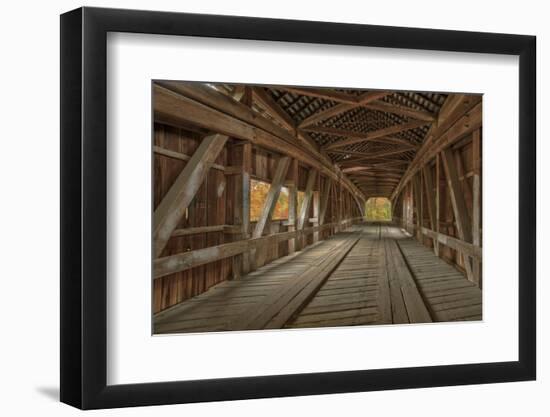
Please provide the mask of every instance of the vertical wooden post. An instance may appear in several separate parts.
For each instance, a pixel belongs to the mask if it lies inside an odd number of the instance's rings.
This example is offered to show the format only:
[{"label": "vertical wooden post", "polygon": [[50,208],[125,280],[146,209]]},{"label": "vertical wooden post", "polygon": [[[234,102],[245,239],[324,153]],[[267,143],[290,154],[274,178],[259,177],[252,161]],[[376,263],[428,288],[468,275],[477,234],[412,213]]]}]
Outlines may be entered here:
[{"label": "vertical wooden post", "polygon": [[424,242],[424,237],[422,231],[422,229],[424,225],[424,195],[425,193],[423,183],[423,178],[424,174],[422,170],[418,173],[419,178],[419,182],[418,185],[420,189],[420,220],[418,237],[419,241],[423,244]]},{"label": "vertical wooden post", "polygon": [[[313,195],[313,190],[317,177],[317,173],[314,169],[310,169],[308,175],[305,193],[304,194],[304,198],[301,206],[297,224],[297,230],[299,231],[303,230],[309,219],[309,210]],[[301,249],[305,244],[305,237],[300,235],[299,244]]]},{"label": "vertical wooden post", "polygon": [[[481,130],[477,130],[473,132],[472,144],[473,158],[473,195],[472,218],[472,243],[477,246],[481,246]],[[479,259],[473,259],[473,263],[472,265],[474,282],[476,282],[481,289],[482,285],[481,266]]]},{"label": "vertical wooden post", "polygon": [[[319,226],[320,206],[320,191],[319,191],[321,179],[319,175],[319,177],[316,184],[318,184],[316,188],[318,189],[313,192],[313,217],[316,219],[313,225],[313,227],[315,227]],[[319,232],[317,231],[313,233],[313,243],[317,243],[319,240]]]},{"label": "vertical wooden post", "polygon": [[[242,227],[244,210],[243,205],[243,192],[241,179],[242,173],[242,144],[228,145],[228,160],[229,166],[237,166],[241,167],[241,172],[237,175],[231,175],[226,177],[227,191],[226,201],[227,219],[232,219],[233,226],[239,226],[240,232],[232,235],[232,240],[235,241],[246,239],[243,232]],[[242,253],[232,257],[232,279],[239,279],[242,274]],[[235,91],[234,95],[240,91],[244,92],[244,88]]]},{"label": "vertical wooden post", "polygon": [[[436,156],[436,166],[435,183],[436,187],[435,194],[435,224],[433,230],[439,234],[440,222],[440,157],[438,153]],[[435,238],[434,247],[434,252],[436,256],[439,256],[439,240]]]},{"label": "vertical wooden post", "polygon": [[421,193],[420,180],[418,174],[413,176],[414,207],[416,207],[416,234],[417,240],[422,241],[422,233],[421,229],[422,225],[422,216]]},{"label": "vertical wooden post", "polygon": [[405,229],[405,230],[409,231],[409,218],[408,214],[409,214],[408,208],[409,206],[408,193],[407,191],[408,187],[406,184],[401,191],[401,215],[403,218],[403,220],[401,220],[401,223]]},{"label": "vertical wooden post", "polygon": [[330,178],[326,178],[325,186],[322,192],[319,216],[319,225],[321,225],[322,226],[325,222],[326,213],[328,205],[329,195],[331,191],[332,187],[332,181]]},{"label": "vertical wooden post", "polygon": [[[286,156],[281,156],[278,161],[274,176],[267,195],[259,218],[256,224],[252,237],[257,238],[261,237],[267,225],[271,224],[271,219],[274,209],[279,197],[281,189],[286,178],[287,171],[290,164],[290,158]],[[260,248],[251,250],[251,269],[255,269],[262,265],[257,262],[259,258],[264,259],[264,251],[268,250],[264,244]],[[257,251],[262,251],[262,256],[258,256]]]},{"label": "vertical wooden post", "polygon": [[[289,222],[288,231],[296,231],[297,211],[297,204],[298,182],[298,159],[293,159],[291,164],[290,171],[289,198],[288,206],[289,208],[288,224]],[[290,239],[288,242],[288,250],[289,254],[293,254],[296,249],[296,239]]]},{"label": "vertical wooden post", "polygon": [[[427,205],[431,229],[435,231],[436,216],[434,204],[434,195],[432,175],[431,168],[428,163],[423,169],[423,174]],[[435,249],[437,238],[432,240]]]},{"label": "vertical wooden post", "polygon": [[[443,163],[447,179],[447,184],[450,194],[454,214],[459,236],[462,240],[472,243],[472,234],[471,223],[464,198],[464,194],[460,190],[460,185],[456,165],[456,160],[451,149],[447,148],[442,153]],[[473,273],[469,257],[465,256],[462,254],[468,279],[473,282]]]},{"label": "vertical wooden post", "polygon": [[[462,188],[466,204],[468,201],[469,202],[473,201],[472,191],[469,183],[466,177],[463,163],[462,156],[459,150],[453,152],[456,162],[457,174],[462,185]],[[471,218],[472,216],[472,211],[468,205],[467,203],[466,206],[466,208]]]},{"label": "vertical wooden post", "polygon": [[[242,228],[241,228],[243,239],[248,239],[250,236],[250,176],[252,165],[252,146],[250,142],[243,144],[242,165],[241,187],[242,193]],[[242,256],[242,273],[247,274],[250,270],[250,264],[249,253],[245,252]]]},{"label": "vertical wooden post", "polygon": [[332,225],[330,231],[330,235],[334,235],[337,231],[336,227],[334,225],[337,221],[338,212],[337,199],[337,182],[335,181],[333,182],[332,183],[331,191],[333,198],[330,200],[331,204],[331,221]]},{"label": "vertical wooden post", "polygon": [[[233,224],[240,227],[240,233],[234,235],[234,240],[242,240],[250,238],[250,176],[252,152],[252,145],[248,141],[234,146],[231,153],[234,164],[238,164],[241,169],[239,174],[228,177],[228,189],[230,184],[233,191],[232,199],[230,203],[233,214]],[[239,279],[242,274],[246,274],[250,271],[249,258],[249,253],[245,253],[234,256],[232,260],[233,279]]]}]

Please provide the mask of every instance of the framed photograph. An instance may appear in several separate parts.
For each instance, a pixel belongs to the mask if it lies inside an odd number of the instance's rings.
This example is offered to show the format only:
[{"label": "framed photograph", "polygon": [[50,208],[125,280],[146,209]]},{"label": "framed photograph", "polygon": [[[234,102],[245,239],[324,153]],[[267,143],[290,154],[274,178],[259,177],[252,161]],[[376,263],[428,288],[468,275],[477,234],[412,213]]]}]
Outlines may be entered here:
[{"label": "framed photograph", "polygon": [[533,380],[536,374],[535,260],[536,238],[535,38],[530,36],[240,17],[110,9],[82,8],[61,15],[61,402],[87,409]]}]

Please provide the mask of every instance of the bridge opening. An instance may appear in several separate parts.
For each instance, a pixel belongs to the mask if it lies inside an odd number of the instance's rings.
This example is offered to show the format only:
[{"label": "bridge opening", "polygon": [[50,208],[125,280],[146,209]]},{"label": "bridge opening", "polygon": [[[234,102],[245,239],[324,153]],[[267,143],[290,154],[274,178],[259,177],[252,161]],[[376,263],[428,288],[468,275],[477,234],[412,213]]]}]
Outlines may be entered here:
[{"label": "bridge opening", "polygon": [[367,221],[392,221],[392,211],[391,202],[388,198],[382,197],[372,197],[374,198],[369,198],[365,204],[365,216]]}]

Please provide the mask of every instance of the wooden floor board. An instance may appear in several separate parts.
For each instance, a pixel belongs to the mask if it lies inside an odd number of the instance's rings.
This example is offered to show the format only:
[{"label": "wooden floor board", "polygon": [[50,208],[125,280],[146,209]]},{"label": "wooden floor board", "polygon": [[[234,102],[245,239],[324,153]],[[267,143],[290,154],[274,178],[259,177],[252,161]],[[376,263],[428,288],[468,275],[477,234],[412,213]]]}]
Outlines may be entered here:
[{"label": "wooden floor board", "polygon": [[240,278],[215,285],[204,293],[154,315],[154,333],[171,333],[240,330],[252,328],[294,328],[350,326],[435,321],[469,321],[482,319],[482,307],[481,290],[465,278],[464,274],[436,256],[431,249],[425,247],[395,226],[370,224],[354,227],[348,231],[332,236],[291,255],[282,257]]}]

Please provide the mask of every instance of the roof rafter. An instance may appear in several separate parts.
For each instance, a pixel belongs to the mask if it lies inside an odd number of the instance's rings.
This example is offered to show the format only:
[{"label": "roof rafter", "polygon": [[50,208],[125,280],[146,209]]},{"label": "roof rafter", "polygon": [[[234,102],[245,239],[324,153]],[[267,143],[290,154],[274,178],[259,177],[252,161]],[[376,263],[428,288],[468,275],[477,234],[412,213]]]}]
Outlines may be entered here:
[{"label": "roof rafter", "polygon": [[378,91],[374,92],[368,92],[360,95],[355,103],[342,103],[314,114],[301,122],[298,127],[302,128],[303,127],[312,125],[320,122],[352,109],[363,106],[371,102],[392,94],[391,92],[381,91],[383,92]]},{"label": "roof rafter", "polygon": [[394,105],[380,101],[377,101],[363,106],[368,109],[391,113],[408,117],[413,118],[418,120],[422,120],[431,122],[435,120],[435,116],[427,112],[412,109]]},{"label": "roof rafter", "polygon": [[290,87],[285,86],[283,87],[274,87],[284,91],[291,92],[296,94],[329,100],[341,103],[353,104],[357,103],[357,96],[347,93],[333,90],[335,89],[312,88]]},{"label": "roof rafter", "polygon": [[323,148],[326,150],[335,149],[358,143],[386,136],[390,136],[401,132],[413,129],[424,126],[430,123],[426,121],[414,121],[410,122],[396,125],[366,133],[364,137],[350,138],[335,142]]}]

